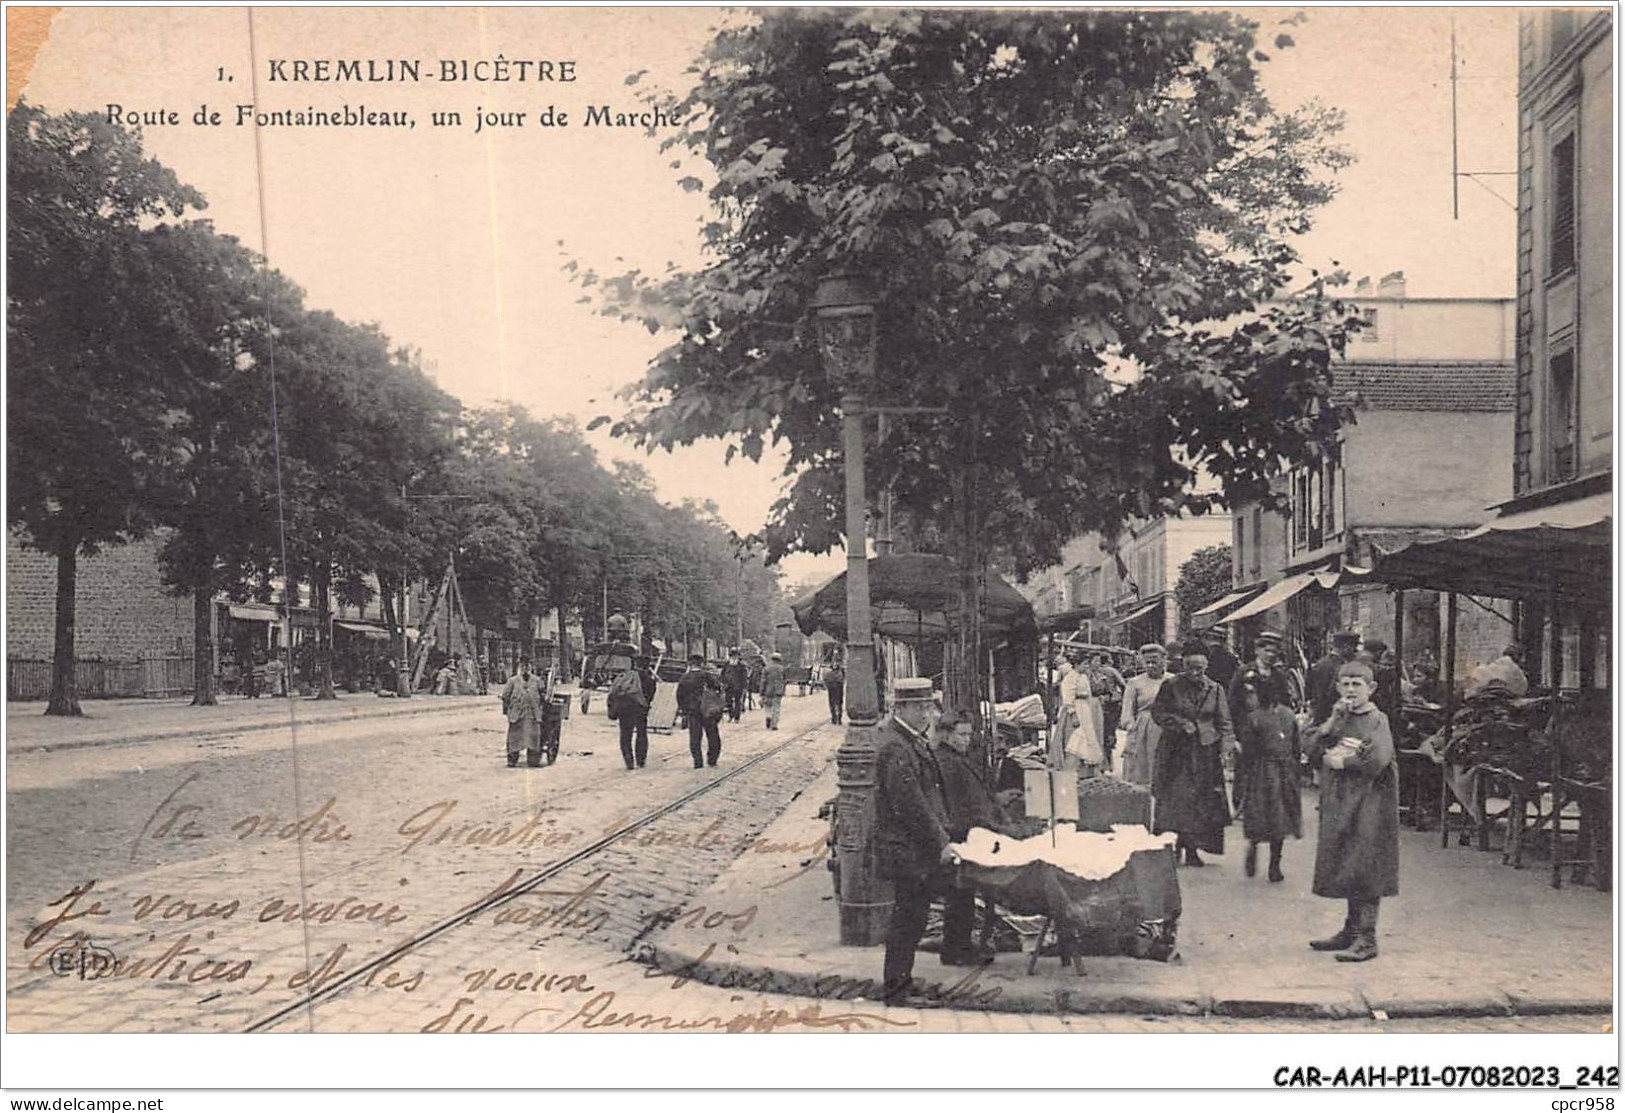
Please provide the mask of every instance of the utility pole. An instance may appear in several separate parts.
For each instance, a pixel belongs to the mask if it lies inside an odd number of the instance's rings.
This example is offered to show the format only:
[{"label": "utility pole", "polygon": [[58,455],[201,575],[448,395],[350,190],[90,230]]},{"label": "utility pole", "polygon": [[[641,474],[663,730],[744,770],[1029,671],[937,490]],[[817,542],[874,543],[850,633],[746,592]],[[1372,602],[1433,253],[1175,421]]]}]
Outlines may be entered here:
[{"label": "utility pole", "polygon": [[1458,78],[1457,65],[1457,48],[1455,16],[1451,16],[1451,41],[1450,74],[1451,96],[1451,139],[1452,163],[1453,219],[1459,220],[1459,180],[1457,93]]}]

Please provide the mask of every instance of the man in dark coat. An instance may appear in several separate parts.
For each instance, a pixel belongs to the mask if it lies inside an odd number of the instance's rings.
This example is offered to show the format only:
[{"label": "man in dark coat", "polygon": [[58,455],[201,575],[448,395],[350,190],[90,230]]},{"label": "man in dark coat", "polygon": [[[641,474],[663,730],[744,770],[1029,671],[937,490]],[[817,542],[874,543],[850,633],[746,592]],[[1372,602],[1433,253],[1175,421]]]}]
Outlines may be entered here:
[{"label": "man in dark coat", "polygon": [[1207,677],[1217,683],[1227,691],[1239,665],[1238,659],[1230,651],[1227,645],[1227,636],[1223,630],[1215,626],[1209,629],[1204,636],[1208,662]]},{"label": "man in dark coat", "polygon": [[[963,842],[972,828],[1002,829],[1003,816],[988,784],[984,766],[974,759],[971,750],[971,724],[951,709],[944,712],[934,727],[935,756],[942,775],[949,816],[949,835],[955,843]],[[975,889],[950,888],[944,895],[943,945],[940,957],[943,964],[952,966],[979,965],[993,956],[979,951],[973,941],[975,921]]]},{"label": "man in dark coat", "polygon": [[[716,765],[720,757],[721,745],[718,719],[706,716],[702,709],[703,692],[708,689],[721,693],[722,686],[718,678],[705,667],[705,656],[695,652],[689,656],[689,668],[679,680],[676,693],[679,710],[683,712],[688,728],[691,755],[695,769]],[[702,735],[709,745],[702,761]]]},{"label": "man in dark coat", "polygon": [[837,657],[824,671],[824,679],[832,723],[839,725],[842,719],[845,673],[841,660]]},{"label": "man in dark coat", "polygon": [[886,938],[883,980],[885,998],[899,1001],[910,992],[916,947],[923,936],[933,893],[943,888],[942,868],[959,860],[952,850],[947,796],[942,772],[927,736],[935,710],[928,678],[907,678],[898,680],[892,716],[877,728],[875,823],[872,844],[881,875],[894,882],[894,903]]},{"label": "man in dark coat", "polygon": [[740,649],[734,648],[729,650],[729,659],[722,669],[722,680],[726,700],[727,714],[731,722],[740,722],[749,677],[747,668],[741,658]]},{"label": "man in dark coat", "polygon": [[622,756],[628,770],[645,767],[648,748],[648,716],[659,684],[651,668],[648,657],[640,655],[634,659],[634,671],[639,681],[644,698],[642,707],[629,706],[619,711],[620,745]]},{"label": "man in dark coat", "polygon": [[1325,722],[1338,700],[1338,673],[1342,666],[1355,658],[1360,642],[1360,636],[1352,631],[1337,631],[1332,636],[1332,649],[1311,667],[1307,680],[1308,698],[1312,724],[1320,724]]}]

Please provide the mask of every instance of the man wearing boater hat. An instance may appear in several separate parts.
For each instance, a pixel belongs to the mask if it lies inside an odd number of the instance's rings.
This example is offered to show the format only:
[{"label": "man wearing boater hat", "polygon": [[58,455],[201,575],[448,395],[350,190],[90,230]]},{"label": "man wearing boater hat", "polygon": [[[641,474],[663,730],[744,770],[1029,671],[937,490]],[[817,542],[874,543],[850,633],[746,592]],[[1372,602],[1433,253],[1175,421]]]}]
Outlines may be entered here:
[{"label": "man wearing boater hat", "polygon": [[873,846],[881,875],[894,882],[894,904],[885,944],[884,993],[886,1000],[902,1000],[910,991],[916,947],[924,935],[932,894],[945,886],[941,869],[959,860],[951,848],[949,805],[943,776],[928,737],[936,711],[929,678],[899,678],[895,685],[892,715],[877,727],[875,822]]}]

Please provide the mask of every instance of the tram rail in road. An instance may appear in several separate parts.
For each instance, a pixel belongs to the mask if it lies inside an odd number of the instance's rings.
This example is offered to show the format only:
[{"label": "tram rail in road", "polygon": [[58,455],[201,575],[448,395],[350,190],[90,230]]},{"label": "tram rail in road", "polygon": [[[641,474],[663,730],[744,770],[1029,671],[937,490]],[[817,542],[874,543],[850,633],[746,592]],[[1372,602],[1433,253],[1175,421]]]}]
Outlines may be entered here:
[{"label": "tram rail in road", "polygon": [[615,843],[718,788],[799,742],[822,726],[820,722],[793,735],[780,744],[753,756],[736,767],[683,795],[623,824],[596,841],[544,867],[530,877],[439,922],[310,994],[267,1015],[243,1030],[249,1033],[267,1031],[295,1013],[312,1009],[419,947],[468,923],[477,916],[523,896]]}]

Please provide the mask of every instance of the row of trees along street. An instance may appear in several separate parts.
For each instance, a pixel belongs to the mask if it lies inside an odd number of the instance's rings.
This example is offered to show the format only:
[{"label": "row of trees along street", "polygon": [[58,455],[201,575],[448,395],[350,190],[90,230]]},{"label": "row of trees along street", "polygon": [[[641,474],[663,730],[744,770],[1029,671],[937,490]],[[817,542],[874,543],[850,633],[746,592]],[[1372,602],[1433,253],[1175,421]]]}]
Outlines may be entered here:
[{"label": "row of trees along street", "polygon": [[1278,111],[1259,86],[1270,51],[1291,49],[1293,16],[1268,30],[1231,13],[1168,11],[778,10],[742,14],[718,32],[697,63],[692,89],[643,93],[681,121],[667,142],[680,187],[709,193],[706,266],[665,276],[600,274],[583,258],[565,264],[607,313],[671,335],[612,428],[642,445],[669,446],[722,437],[753,460],[768,442],[788,444],[790,488],[765,532],[770,557],[843,543],[839,401],[844,389],[823,368],[806,308],[820,278],[855,271],[878,287],[880,320],[875,377],[858,388],[871,404],[943,408],[904,417],[866,448],[871,490],[890,490],[902,534],[953,556],[959,573],[959,636],[946,679],[950,699],[970,709],[981,677],[977,590],[990,567],[1020,575],[1056,561],[1067,538],[1092,529],[1112,536],[1126,520],[1271,498],[1271,478],[1328,450],[1350,409],[1333,401],[1329,366],[1356,322],[1301,263],[1290,238],[1306,231],[1350,156],[1335,143],[1341,114],[1320,104]]},{"label": "row of trees along street", "polygon": [[684,636],[691,628],[770,641],[779,585],[758,551],[725,528],[710,505],[663,506],[642,468],[622,463],[606,468],[570,421],[537,419],[516,405],[469,410],[429,380],[415,351],[394,345],[380,330],[305,306],[302,290],[238,242],[197,217],[206,199],[142,151],[140,136],[89,114],[50,115],[22,101],[8,115],[8,511],[24,542],[56,558],[58,572],[53,677],[47,714],[79,714],[74,677],[77,559],[161,529],[163,581],[195,600],[195,704],[214,703],[210,612],[216,595],[282,601],[281,584],[309,584],[316,612],[316,694],[332,698],[330,618],[335,600],[358,605],[378,590],[387,624],[400,636],[396,600],[403,579],[437,578],[454,553],[470,618],[485,628],[502,629],[513,615],[527,631],[536,614],[578,615],[595,636],[606,597],[658,635]]}]

